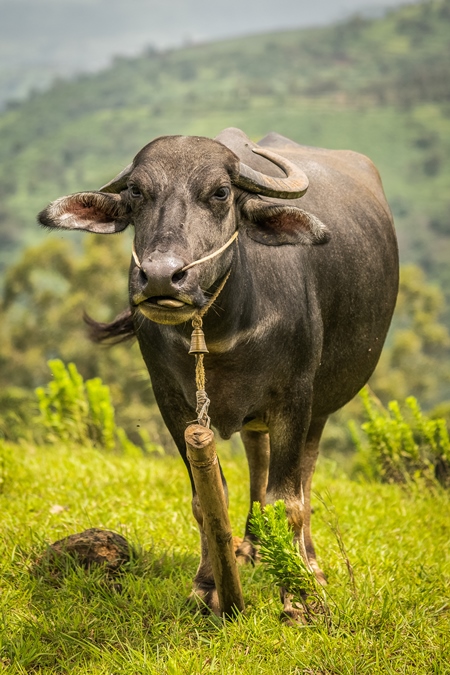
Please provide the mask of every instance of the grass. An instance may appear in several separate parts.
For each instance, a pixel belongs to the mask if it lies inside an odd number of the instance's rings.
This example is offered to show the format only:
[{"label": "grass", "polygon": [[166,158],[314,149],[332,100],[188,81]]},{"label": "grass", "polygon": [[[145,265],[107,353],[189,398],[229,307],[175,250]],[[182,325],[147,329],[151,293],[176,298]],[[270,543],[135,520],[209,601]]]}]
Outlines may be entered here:
[{"label": "grass", "polygon": [[[327,594],[333,617],[330,629],[320,625],[293,628],[280,623],[278,593],[262,566],[244,568],[241,573],[247,613],[228,623],[192,612],[185,603],[198,560],[198,535],[191,512],[188,482],[181,459],[108,454],[91,448],[14,446],[0,444],[0,505],[2,514],[0,542],[0,666],[6,674],[43,673],[50,675],[64,673],[106,675],[153,673],[182,674],[224,673],[284,675],[288,673],[310,675],[364,673],[450,673],[450,612],[449,495],[445,491],[352,482],[331,462],[322,460],[316,474],[313,524],[320,561],[329,579]],[[92,526],[121,531],[138,550],[138,556],[113,583],[100,568],[89,572],[74,567],[59,579],[31,572],[34,561],[50,542]],[[242,534],[248,505],[245,460],[234,446],[224,444],[219,449],[230,490],[230,516],[235,534]],[[336,532],[336,521],[354,571],[356,589],[352,586]]]}]

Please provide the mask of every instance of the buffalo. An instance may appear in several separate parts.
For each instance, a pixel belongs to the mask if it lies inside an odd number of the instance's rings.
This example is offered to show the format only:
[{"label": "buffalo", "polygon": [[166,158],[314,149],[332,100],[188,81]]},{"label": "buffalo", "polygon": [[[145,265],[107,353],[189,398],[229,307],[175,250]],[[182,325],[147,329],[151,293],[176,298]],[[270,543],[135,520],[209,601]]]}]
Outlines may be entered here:
[{"label": "buffalo", "polygon": [[[184,438],[185,426],[196,418],[196,393],[192,356],[188,355],[192,319],[207,306],[203,322],[208,351],[204,361],[212,422],[224,440],[237,431],[241,434],[250,470],[250,502],[271,503],[282,498],[302,555],[321,583],[326,579],[317,562],[311,532],[311,485],[322,431],[329,415],[347,403],[368,380],[378,361],[394,309],[398,287],[398,253],[392,218],[377,170],[367,157],[352,151],[323,149],[300,145],[272,131],[255,144],[241,130],[229,128],[214,138],[165,135],[150,142],[119,175],[98,191],[76,193],[56,200],[38,215],[42,226],[108,234],[135,227],[129,278],[130,307],[108,324],[90,323],[98,341],[137,337],[162,416],[190,473]],[[193,492],[192,508],[201,533],[201,558],[192,590],[213,612],[219,610],[200,508],[191,476]],[[255,543],[247,523],[244,539],[236,551],[237,558],[247,562],[255,559]],[[289,596],[284,594],[284,611],[289,615],[296,614]]]}]

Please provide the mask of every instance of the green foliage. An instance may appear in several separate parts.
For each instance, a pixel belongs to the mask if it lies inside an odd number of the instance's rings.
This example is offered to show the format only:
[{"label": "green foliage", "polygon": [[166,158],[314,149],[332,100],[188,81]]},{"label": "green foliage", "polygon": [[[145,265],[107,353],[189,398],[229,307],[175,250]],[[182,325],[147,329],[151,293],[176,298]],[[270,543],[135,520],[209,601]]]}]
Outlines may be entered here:
[{"label": "green foliage", "polygon": [[255,535],[258,541],[261,560],[265,565],[267,570],[272,577],[275,583],[284,588],[299,601],[303,601],[307,595],[317,592],[314,573],[308,567],[300,554],[298,544],[293,541],[293,531],[288,522],[284,500],[279,500],[273,505],[268,505],[262,510],[260,504],[256,502],[253,504],[250,525],[251,532]]},{"label": "green foliage", "polygon": [[66,367],[61,360],[56,359],[48,362],[53,378],[46,388],[40,387],[36,391],[39,403],[40,416],[38,420],[45,431],[45,440],[52,443],[63,442],[85,443],[90,441],[97,446],[111,451],[116,447],[117,439],[114,410],[110,398],[109,388],[103,384],[99,377],[84,382],[75,365],[71,363]]},{"label": "green foliage", "polygon": [[26,438],[33,432],[32,418],[35,413],[34,389],[45,385],[48,378],[47,361],[57,358],[65,363],[74,362],[85,381],[99,378],[109,386],[116,407],[118,424],[135,444],[150,448],[164,445],[167,450],[172,451],[173,444],[162,422],[137,345],[128,343],[109,350],[90,343],[83,320],[84,310],[99,320],[108,321],[127,306],[127,269],[129,257],[128,238],[111,237],[105,238],[92,236],[84,238],[84,246],[78,249],[66,239],[50,238],[40,245],[26,250],[16,265],[11,266],[6,277],[1,308],[3,320],[0,324],[0,434],[9,439]]},{"label": "green foliage", "polygon": [[[56,359],[48,362],[53,378],[46,387],[37,388],[36,393],[40,415],[36,418],[33,437],[36,443],[42,438],[46,443],[59,444],[63,443],[80,444],[90,444],[106,450],[120,450],[135,454],[140,450],[129,440],[125,431],[116,425],[114,408],[112,404],[109,387],[103,384],[99,377],[84,381],[74,363],[68,363],[67,368],[61,360]],[[141,444],[147,452],[163,452],[161,448],[149,440],[148,436],[141,435]]]},{"label": "green foliage", "polygon": [[391,399],[403,400],[410,394],[419,399],[427,409],[450,398],[450,332],[443,320],[445,306],[443,294],[440,288],[429,282],[421,269],[413,265],[404,265],[401,270],[399,294],[391,333],[376,372],[371,381],[371,386],[384,403]]},{"label": "green foliage", "polygon": [[263,510],[258,502],[254,502],[250,522],[250,530],[256,536],[259,546],[259,555],[273,581],[289,595],[294,611],[301,610],[301,618],[306,623],[316,623],[324,621],[326,626],[330,628],[330,613],[325,594],[323,589],[316,580],[313,570],[309,568],[301,554],[299,543],[294,540],[294,533],[289,524],[284,501],[280,500],[273,505],[267,505]]},{"label": "green foliage", "polygon": [[387,411],[372,397],[367,388],[360,393],[367,419],[361,428],[366,437],[366,446],[361,441],[355,423],[351,424],[351,431],[358,453],[356,460],[356,472],[362,473],[369,478],[386,482],[404,483],[412,480],[425,479],[428,483],[436,478],[444,485],[450,485],[450,442],[445,419],[431,419],[423,414],[416,399],[411,396],[406,399],[404,413],[397,401],[390,401]]}]

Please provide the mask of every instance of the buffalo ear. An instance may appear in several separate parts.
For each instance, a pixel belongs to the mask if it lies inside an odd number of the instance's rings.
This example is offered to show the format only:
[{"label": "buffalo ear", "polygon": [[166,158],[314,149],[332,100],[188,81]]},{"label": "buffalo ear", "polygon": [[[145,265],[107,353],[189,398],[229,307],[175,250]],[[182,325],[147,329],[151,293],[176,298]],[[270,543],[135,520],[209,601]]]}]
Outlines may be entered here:
[{"label": "buffalo ear", "polygon": [[327,227],[315,216],[295,206],[271,203],[258,199],[248,199],[242,207],[243,214],[251,224],[246,229],[246,233],[254,240],[267,245],[274,245],[297,244],[308,245],[323,244],[330,240],[330,233]]},{"label": "buffalo ear", "polygon": [[96,192],[83,192],[60,198],[53,202],[38,215],[38,222],[45,227],[72,230],[83,230],[95,233],[108,234],[123,231],[129,223],[126,209],[119,195]]}]

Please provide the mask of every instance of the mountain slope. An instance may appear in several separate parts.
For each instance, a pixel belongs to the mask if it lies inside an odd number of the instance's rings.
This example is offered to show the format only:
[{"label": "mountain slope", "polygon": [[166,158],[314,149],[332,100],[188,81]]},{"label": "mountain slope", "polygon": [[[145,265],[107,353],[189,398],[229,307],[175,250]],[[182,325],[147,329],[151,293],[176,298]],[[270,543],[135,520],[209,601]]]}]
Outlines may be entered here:
[{"label": "mountain slope", "polygon": [[450,295],[450,275],[447,262],[450,256],[449,185],[450,169],[450,0],[444,0],[403,7],[376,21],[357,17],[332,27],[261,35],[159,53],[152,51],[137,59],[117,59],[114,66],[100,73],[57,84],[51,90],[7,111],[0,118],[0,266],[9,263],[23,246],[45,236],[35,225],[35,215],[49,200],[67,192],[97,188],[128,163],[137,150],[157,134],[183,133],[213,136],[226,126],[239,126],[255,139],[273,129],[306,144],[349,148],[369,154],[380,169],[397,222],[403,259],[418,261],[442,283]]},{"label": "mountain slope", "polygon": [[329,24],[357,12],[383,13],[387,6],[405,4],[409,0],[345,0],[345,6],[332,0],[318,0],[313,4],[303,0],[279,0],[276,4],[269,0],[227,0],[226,11],[219,11],[217,4],[208,0],[129,0],[125,3],[121,0],[0,0],[0,110],[8,100],[23,99],[30,90],[47,88],[56,77],[67,77],[82,72],[94,72],[107,66],[115,55],[136,55],[150,44],[160,48],[172,47],[186,42],[213,41],[232,35],[255,34],[259,32],[284,29],[291,26],[302,27]]}]

